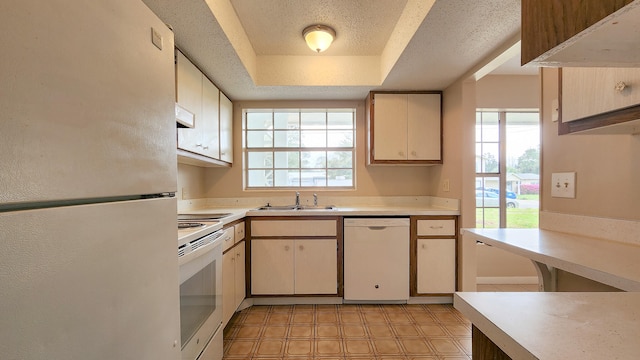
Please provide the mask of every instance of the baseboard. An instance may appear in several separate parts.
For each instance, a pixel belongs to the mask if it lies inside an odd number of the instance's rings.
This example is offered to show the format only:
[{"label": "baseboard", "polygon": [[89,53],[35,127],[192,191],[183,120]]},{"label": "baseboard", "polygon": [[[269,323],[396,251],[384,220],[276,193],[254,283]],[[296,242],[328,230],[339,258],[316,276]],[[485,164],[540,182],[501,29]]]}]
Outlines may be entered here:
[{"label": "baseboard", "polygon": [[339,297],[263,297],[265,298],[257,297],[252,298],[252,305],[286,305],[309,304],[343,304],[343,299]]},{"label": "baseboard", "polygon": [[476,277],[476,284],[538,284],[538,277],[534,276],[511,276],[509,277]]}]

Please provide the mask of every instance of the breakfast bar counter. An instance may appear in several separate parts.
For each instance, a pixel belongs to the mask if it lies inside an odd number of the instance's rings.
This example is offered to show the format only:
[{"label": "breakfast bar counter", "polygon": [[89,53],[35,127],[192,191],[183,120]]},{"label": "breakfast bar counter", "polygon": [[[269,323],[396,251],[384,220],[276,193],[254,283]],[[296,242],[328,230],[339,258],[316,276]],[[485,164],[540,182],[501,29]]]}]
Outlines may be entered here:
[{"label": "breakfast bar counter", "polygon": [[513,253],[531,259],[535,264],[544,291],[550,291],[563,290],[556,288],[556,269],[562,270],[620,290],[629,291],[640,291],[640,249],[639,245],[539,229],[463,229],[463,242],[474,244],[478,241]]},{"label": "breakfast bar counter", "polygon": [[640,293],[627,292],[567,293],[530,292],[506,293],[483,293],[462,292],[454,294],[454,307],[473,323],[472,356],[473,360],[493,359],[637,359],[640,349]]}]

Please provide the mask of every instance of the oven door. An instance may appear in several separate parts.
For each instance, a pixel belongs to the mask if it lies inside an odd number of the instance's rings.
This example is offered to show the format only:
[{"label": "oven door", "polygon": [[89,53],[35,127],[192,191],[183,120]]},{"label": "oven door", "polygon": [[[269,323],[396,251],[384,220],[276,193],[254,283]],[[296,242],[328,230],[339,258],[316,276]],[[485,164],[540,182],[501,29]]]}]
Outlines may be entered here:
[{"label": "oven door", "polygon": [[223,242],[221,237],[222,232],[218,231],[186,245],[190,252],[179,257],[180,271],[180,309],[182,356],[182,360],[196,360],[222,322],[222,248]]}]

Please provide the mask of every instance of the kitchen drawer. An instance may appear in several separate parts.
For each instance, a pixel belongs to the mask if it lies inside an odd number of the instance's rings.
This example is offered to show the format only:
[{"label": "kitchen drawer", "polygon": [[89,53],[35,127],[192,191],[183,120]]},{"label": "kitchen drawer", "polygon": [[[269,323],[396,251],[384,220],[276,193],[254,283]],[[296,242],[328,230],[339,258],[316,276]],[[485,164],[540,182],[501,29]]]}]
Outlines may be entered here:
[{"label": "kitchen drawer", "polygon": [[235,238],[235,243],[237,243],[241,241],[245,238],[245,222],[242,222],[235,225],[234,224]]},{"label": "kitchen drawer", "polygon": [[334,237],[337,236],[337,224],[336,220],[255,220],[251,222],[251,237],[264,236],[330,236]]},{"label": "kitchen drawer", "polygon": [[235,231],[233,226],[224,229],[224,233],[222,237],[223,239],[223,251],[225,251],[233,246],[235,242]]},{"label": "kitchen drawer", "polygon": [[453,219],[446,219],[442,220],[417,220],[417,236],[437,236],[448,235],[455,236],[456,231],[455,220]]}]

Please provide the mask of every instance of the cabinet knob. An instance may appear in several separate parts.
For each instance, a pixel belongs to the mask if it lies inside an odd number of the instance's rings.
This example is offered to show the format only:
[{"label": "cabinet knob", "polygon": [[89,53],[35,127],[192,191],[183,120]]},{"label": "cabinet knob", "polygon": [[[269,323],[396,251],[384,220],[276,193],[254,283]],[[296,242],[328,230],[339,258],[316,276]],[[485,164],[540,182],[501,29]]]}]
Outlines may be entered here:
[{"label": "cabinet knob", "polygon": [[617,83],[614,88],[619,93],[623,92],[628,86],[624,81],[621,81]]},{"label": "cabinet knob", "polygon": [[377,284],[374,286],[377,290],[379,287],[379,285]]},{"label": "cabinet knob", "polygon": [[196,147],[202,147],[202,144],[200,143],[196,143]]},{"label": "cabinet knob", "polygon": [[416,151],[412,151],[411,154],[411,155],[415,157],[416,155],[417,157],[417,152]]},{"label": "cabinet knob", "polygon": [[299,251],[300,249],[301,251],[305,249],[304,248],[303,245],[300,245],[299,247]]},{"label": "cabinet knob", "polygon": [[238,258],[240,258],[240,253],[237,253],[236,256]]},{"label": "cabinet knob", "polygon": [[426,249],[426,245],[424,244],[422,244],[421,248],[424,249]]},{"label": "cabinet knob", "polygon": [[399,151],[398,153],[400,156],[404,156],[404,152],[403,151]]},{"label": "cabinet knob", "polygon": [[203,146],[203,150],[204,148],[205,150],[209,148],[208,146]]},{"label": "cabinet knob", "polygon": [[284,247],[285,251],[289,251],[290,248],[289,245],[287,245]]}]

